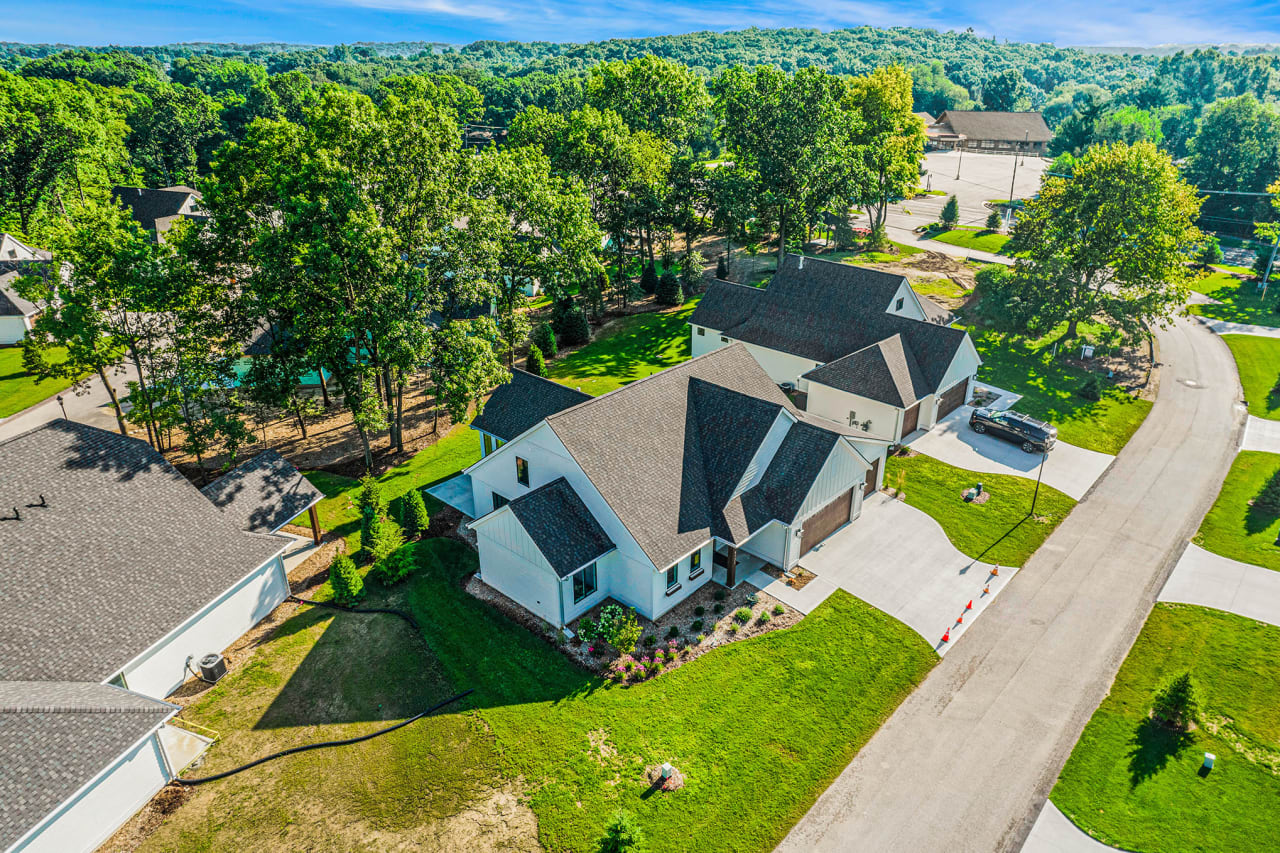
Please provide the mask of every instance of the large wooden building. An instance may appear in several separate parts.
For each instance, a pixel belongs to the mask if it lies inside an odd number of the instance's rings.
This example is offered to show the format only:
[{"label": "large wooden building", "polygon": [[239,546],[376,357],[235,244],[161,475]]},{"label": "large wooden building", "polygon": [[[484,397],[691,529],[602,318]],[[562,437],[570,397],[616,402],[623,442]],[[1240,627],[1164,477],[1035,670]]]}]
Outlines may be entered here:
[{"label": "large wooden building", "polygon": [[1052,133],[1039,112],[950,111],[945,111],[925,128],[929,144],[932,148],[975,150],[988,153],[1046,155]]}]

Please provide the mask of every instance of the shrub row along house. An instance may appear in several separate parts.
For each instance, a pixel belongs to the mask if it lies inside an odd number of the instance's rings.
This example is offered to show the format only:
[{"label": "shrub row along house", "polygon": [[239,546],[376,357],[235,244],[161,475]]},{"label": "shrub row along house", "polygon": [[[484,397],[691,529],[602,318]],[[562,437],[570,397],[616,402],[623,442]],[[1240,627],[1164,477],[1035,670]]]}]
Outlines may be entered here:
[{"label": "shrub row along house", "polygon": [[[965,332],[928,322],[904,279],[790,256],[766,290],[715,282],[692,317],[694,359],[597,398],[519,371],[493,395],[472,425],[480,434],[483,457],[459,476],[430,491],[474,519],[483,581],[555,627],[564,627],[609,596],[648,618],[656,619],[713,578],[729,587],[765,564],[790,569],[802,555],[862,512],[863,498],[881,485],[886,451],[919,423],[929,424],[963,399],[979,360]],[[783,382],[809,388],[807,411],[779,388]]]},{"label": "shrub row along house", "polygon": [[222,651],[274,609],[289,593],[282,554],[298,540],[277,532],[291,519],[312,509],[323,496],[274,451],[261,454],[200,491],[145,442],[60,419],[0,444],[0,643],[0,851],[88,851],[97,847],[208,745],[205,740],[170,723],[179,708],[163,700],[193,674],[195,662],[208,653]]}]

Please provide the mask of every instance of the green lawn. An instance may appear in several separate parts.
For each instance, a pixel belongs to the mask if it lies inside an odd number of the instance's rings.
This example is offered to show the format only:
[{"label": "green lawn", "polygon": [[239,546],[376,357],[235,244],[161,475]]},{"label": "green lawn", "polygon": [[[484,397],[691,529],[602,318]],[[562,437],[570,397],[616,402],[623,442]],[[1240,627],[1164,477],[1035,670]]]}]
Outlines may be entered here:
[{"label": "green lawn", "polygon": [[1276,339],[1247,335],[1223,335],[1222,339],[1229,347],[1234,357],[1250,414],[1261,418],[1280,420],[1280,339]]},{"label": "green lawn", "polygon": [[[21,347],[0,348],[0,417],[8,417],[65,390],[74,384],[74,380],[62,379],[50,379],[37,383],[23,368]],[[59,349],[52,354],[58,361],[65,360],[65,350]]]},{"label": "green lawn", "polygon": [[[1275,849],[1280,806],[1280,694],[1280,628],[1217,611],[1186,605],[1157,604],[1118,674],[1110,692],[1089,721],[1053,789],[1051,799],[1074,823],[1108,844],[1145,853],[1182,853],[1187,850],[1244,853]],[[1149,712],[1154,694],[1170,680],[1189,671],[1199,687],[1206,713],[1200,728],[1183,738],[1150,720]],[[1198,773],[1205,751],[1217,755],[1214,769],[1205,776]]]},{"label": "green lawn", "polygon": [[[421,570],[399,591],[423,626],[428,651],[418,648],[400,627],[374,623],[384,617],[304,612],[284,624],[248,665],[234,672],[185,714],[219,731],[224,737],[201,772],[216,771],[277,748],[374,728],[368,720],[401,717],[456,689],[477,689],[463,705],[366,744],[287,758],[197,790],[196,799],[170,817],[144,849],[351,849],[408,847],[436,834],[439,817],[462,810],[475,796],[518,779],[538,822],[537,838],[548,850],[589,851],[618,807],[635,813],[654,851],[767,851],[773,847],[938,659],[927,643],[897,621],[840,591],[795,627],[718,649],[666,675],[624,690],[578,669],[545,642],[463,592],[459,581],[476,566],[474,551],[452,540],[430,540],[417,547]],[[684,790],[649,796],[645,768],[670,760],[685,777]],[[490,849],[507,839],[458,841],[454,849]],[[410,645],[426,662],[408,661],[400,646]]]},{"label": "green lawn", "polygon": [[918,246],[890,240],[889,245],[895,251],[868,251],[864,250],[828,252],[815,256],[825,260],[840,260],[846,263],[854,264],[877,263],[888,263],[919,254],[926,250]]},{"label": "green lawn", "polygon": [[548,371],[551,378],[592,395],[603,394],[689,359],[690,355],[690,328],[687,323],[700,297],[694,297],[678,308],[627,316],[615,321],[587,345],[549,364]]},{"label": "green lawn", "polygon": [[1224,557],[1280,571],[1280,548],[1275,543],[1280,533],[1280,518],[1249,505],[1273,477],[1280,476],[1280,456],[1259,451],[1241,451],[1236,457],[1213,506],[1203,520],[1194,540],[1199,546]]},{"label": "green lawn", "polygon": [[1194,290],[1219,301],[1222,304],[1192,304],[1187,307],[1190,313],[1229,322],[1268,326],[1280,326],[1280,316],[1275,310],[1280,301],[1280,288],[1269,288],[1265,305],[1255,280],[1243,280],[1231,273],[1218,271],[1193,282],[1191,286]]},{"label": "green lawn", "polygon": [[1052,342],[1050,335],[1033,342],[1021,336],[970,329],[970,334],[983,361],[978,380],[1024,395],[1013,409],[1051,422],[1058,428],[1060,440],[1085,448],[1109,454],[1117,454],[1149,413],[1152,403],[1135,397],[1099,377],[1103,387],[1102,400],[1095,402],[1085,400],[1076,393],[1091,374],[1051,358]]},{"label": "green lawn", "polygon": [[952,280],[947,278],[940,279],[918,279],[911,281],[911,287],[919,295],[929,297],[939,297],[949,299],[963,299],[969,292]]},{"label": "green lawn", "polygon": [[[974,472],[947,465],[926,455],[920,454],[909,457],[890,457],[886,464],[884,484],[905,491],[906,503],[923,511],[938,521],[955,547],[969,557],[1003,565],[1021,566],[1074,507],[1076,501],[1053,488],[1041,484],[1035,519],[1027,518],[1036,482],[1017,476]],[[979,482],[992,496],[983,504],[965,503],[962,492]]]},{"label": "green lawn", "polygon": [[930,239],[969,249],[995,253],[1001,253],[1009,239],[1007,235],[982,229],[963,226],[959,226],[948,230],[931,233]]}]

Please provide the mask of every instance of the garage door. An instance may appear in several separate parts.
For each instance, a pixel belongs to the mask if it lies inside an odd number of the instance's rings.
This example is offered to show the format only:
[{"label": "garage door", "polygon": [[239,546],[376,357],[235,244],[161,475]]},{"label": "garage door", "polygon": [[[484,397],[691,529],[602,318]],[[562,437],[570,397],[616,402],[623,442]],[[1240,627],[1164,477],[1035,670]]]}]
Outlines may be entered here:
[{"label": "garage door", "polygon": [[965,402],[965,393],[967,386],[967,380],[963,380],[945,391],[940,395],[937,419],[940,420]]},{"label": "garage door", "polygon": [[900,438],[904,439],[917,429],[921,402],[916,404],[904,412],[903,420]]},{"label": "garage door", "polygon": [[864,490],[864,497],[869,496],[875,492],[878,475],[878,470],[881,459],[877,458],[872,462],[871,467],[866,474]]},{"label": "garage door", "polygon": [[836,498],[805,521],[801,541],[801,554],[806,553],[812,548],[849,520],[851,511],[853,490],[850,489]]}]

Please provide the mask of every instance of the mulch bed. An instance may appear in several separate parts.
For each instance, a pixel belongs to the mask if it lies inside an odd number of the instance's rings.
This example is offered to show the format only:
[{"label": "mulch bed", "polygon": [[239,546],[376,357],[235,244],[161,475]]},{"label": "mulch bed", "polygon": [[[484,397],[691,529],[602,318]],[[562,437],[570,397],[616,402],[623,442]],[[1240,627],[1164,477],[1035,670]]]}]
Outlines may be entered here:
[{"label": "mulch bed", "polygon": [[796,590],[801,590],[817,576],[811,572],[798,566],[794,568],[789,576],[780,568],[770,564],[766,564],[762,571],[776,579],[781,579],[789,587]]}]

